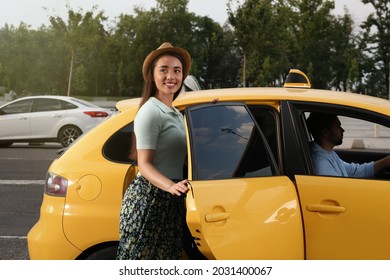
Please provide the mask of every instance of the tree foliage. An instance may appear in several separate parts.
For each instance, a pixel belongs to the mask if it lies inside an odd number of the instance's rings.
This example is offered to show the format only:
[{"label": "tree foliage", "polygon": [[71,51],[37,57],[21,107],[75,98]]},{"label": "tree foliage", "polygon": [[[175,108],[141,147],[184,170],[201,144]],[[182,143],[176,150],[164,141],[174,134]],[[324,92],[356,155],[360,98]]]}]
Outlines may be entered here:
[{"label": "tree foliage", "polygon": [[47,94],[132,97],[140,95],[143,83],[141,71],[145,56],[165,41],[187,49],[192,57],[191,74],[197,77],[203,88],[212,88],[246,86],[281,86],[290,68],[297,68],[307,73],[314,88],[329,88],[386,97],[389,91],[390,33],[390,0],[361,0],[367,5],[371,5],[375,10],[358,29],[347,9],[343,15],[334,16],[334,0],[225,0],[229,20],[222,25],[206,16],[199,16],[188,11],[188,0],[156,0],[156,6],[146,10],[141,7],[134,7],[134,14],[120,14],[110,26],[103,11],[99,11],[97,6],[88,11],[68,9],[67,20],[51,15],[49,26],[42,26],[36,30],[23,23],[16,27],[7,25],[0,28],[0,92],[15,90],[19,95],[43,93]]},{"label": "tree foliage", "polygon": [[365,4],[371,4],[374,8],[374,13],[371,13],[361,26],[363,30],[361,43],[364,50],[364,74],[367,81],[365,91],[369,94],[390,98],[390,44],[390,0],[361,0]]},{"label": "tree foliage", "polygon": [[[62,42],[64,42],[64,48],[68,51],[69,67],[67,94],[69,96],[71,92],[74,69],[84,69],[83,72],[90,71],[91,80],[89,80],[87,75],[83,75],[83,79],[87,79],[82,83],[92,83],[89,87],[94,89],[97,96],[97,88],[99,85],[99,76],[104,77],[98,72],[104,69],[104,66],[101,55],[106,33],[102,24],[106,19],[102,11],[95,16],[94,13],[94,9],[83,14],[82,10],[76,12],[68,7],[68,21],[66,22],[58,16],[51,16],[50,18],[51,28]],[[89,64],[90,67],[87,70],[85,64]],[[81,84],[79,80],[77,84]]]}]

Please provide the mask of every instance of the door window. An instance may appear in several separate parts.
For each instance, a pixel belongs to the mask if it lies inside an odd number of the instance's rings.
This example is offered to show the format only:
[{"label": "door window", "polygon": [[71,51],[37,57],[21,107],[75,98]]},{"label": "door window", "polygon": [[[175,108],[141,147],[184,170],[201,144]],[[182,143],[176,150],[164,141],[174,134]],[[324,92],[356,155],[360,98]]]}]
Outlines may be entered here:
[{"label": "door window", "polygon": [[187,109],[187,116],[189,121],[192,145],[193,173],[194,179],[203,180],[248,177],[271,176],[277,173],[276,165],[269,146],[260,127],[255,121],[247,107],[242,104],[226,104],[220,103],[212,106],[198,106]]},{"label": "door window", "polygon": [[[356,107],[322,103],[307,102],[287,101],[283,114],[290,118],[292,124],[288,127],[293,127],[301,150],[302,157],[309,166],[313,167],[313,161],[310,148],[313,144],[314,140],[308,129],[306,121],[311,112],[322,113],[327,113],[331,112],[340,119],[341,126],[344,130],[341,144],[334,147],[334,150],[342,160],[348,163],[365,163],[378,160],[386,156],[390,155],[390,117],[376,112]],[[376,176],[375,179],[386,179],[390,178],[390,171],[388,170]],[[309,168],[307,172],[301,173],[296,172],[292,174],[312,175],[316,175],[313,168]],[[292,157],[286,154],[287,161]],[[285,131],[282,132],[287,135]]]},{"label": "door window", "polygon": [[12,103],[6,106],[1,109],[1,114],[13,114],[26,113],[30,112],[30,110],[32,106],[33,100],[23,100]]},{"label": "door window", "polygon": [[34,112],[39,112],[52,111],[61,110],[61,104],[59,100],[51,99],[38,99],[35,101],[34,108]]},{"label": "door window", "polygon": [[[354,116],[347,113],[349,112],[341,112],[335,114],[338,118],[341,124],[343,131],[342,142],[334,147],[334,150],[342,160],[348,163],[362,164],[378,160],[387,156],[390,154],[390,128],[387,121],[384,119],[371,119],[369,114],[362,116]],[[390,179],[390,169],[376,176],[377,179],[382,178]],[[305,115],[307,118],[310,112],[306,112]],[[314,141],[313,139],[309,139],[309,142]],[[356,177],[352,175],[349,177]]]}]

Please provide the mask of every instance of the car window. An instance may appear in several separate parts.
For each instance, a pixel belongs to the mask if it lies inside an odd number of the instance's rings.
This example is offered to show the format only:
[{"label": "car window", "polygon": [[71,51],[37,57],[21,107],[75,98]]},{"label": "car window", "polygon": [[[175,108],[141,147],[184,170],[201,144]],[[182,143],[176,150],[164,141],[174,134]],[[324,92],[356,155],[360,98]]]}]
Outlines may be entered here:
[{"label": "car window", "polygon": [[33,100],[22,100],[18,101],[3,107],[1,110],[1,114],[13,114],[26,113],[30,112],[33,102]]},{"label": "car window", "polygon": [[61,100],[41,98],[43,99],[36,99],[33,111],[36,112],[52,111],[61,110],[61,105],[60,101]]},{"label": "car window", "polygon": [[277,120],[276,122],[277,112],[273,108],[266,106],[254,105],[248,106],[248,107],[255,120],[260,127],[270,147],[272,152],[275,159],[279,158],[278,154],[277,127]]},{"label": "car window", "polygon": [[136,163],[136,159],[133,154],[135,146],[134,128],[133,121],[112,135],[105,144],[103,148],[103,155],[108,159],[115,162],[126,163]]},{"label": "car window", "polygon": [[247,107],[243,105],[238,105],[220,104],[213,106],[194,107],[188,110],[187,114],[189,122],[190,131],[193,173],[194,179],[203,180],[247,177],[270,176],[276,173],[275,163],[269,149],[262,132],[251,115]]},{"label": "car window", "polygon": [[76,105],[66,101],[62,100],[60,100],[61,107],[63,110],[74,109],[78,108],[78,106],[76,106]]},{"label": "car window", "polygon": [[373,122],[360,119],[343,116],[339,116],[340,121],[344,130],[345,130],[343,143],[336,149],[362,149],[385,150],[390,150],[390,128],[387,126]]},{"label": "car window", "polygon": [[[347,116],[343,115],[337,115],[341,123],[341,127],[342,127],[344,131],[343,136],[343,143],[335,147],[335,151],[340,150],[369,150],[386,151],[390,152],[390,124],[385,124],[367,120],[356,117]],[[309,141],[313,141],[312,136],[308,133]],[[309,112],[305,112],[305,118],[308,118]]]},{"label": "car window", "polygon": [[[342,111],[340,110],[335,112],[341,122],[341,126],[344,130],[341,144],[334,147],[334,150],[343,161],[350,163],[358,163],[360,164],[378,160],[390,154],[390,124],[387,116],[382,117],[377,114],[366,112],[355,113],[348,111]],[[375,178],[390,179],[390,169],[389,171],[379,175]],[[312,136],[308,132],[308,142],[313,141]],[[305,112],[305,118],[307,118],[310,112]]]}]

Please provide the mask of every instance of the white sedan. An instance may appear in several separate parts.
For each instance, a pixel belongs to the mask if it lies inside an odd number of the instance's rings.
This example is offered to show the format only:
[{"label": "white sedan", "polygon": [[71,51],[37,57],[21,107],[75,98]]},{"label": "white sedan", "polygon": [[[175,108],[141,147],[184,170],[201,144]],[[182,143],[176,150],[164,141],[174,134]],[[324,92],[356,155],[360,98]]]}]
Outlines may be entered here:
[{"label": "white sedan", "polygon": [[67,147],[81,135],[89,130],[113,114],[114,110],[100,107],[88,102],[73,97],[61,96],[33,96],[20,98],[10,102],[0,107],[0,147],[6,147],[15,142],[59,142],[62,146]]}]

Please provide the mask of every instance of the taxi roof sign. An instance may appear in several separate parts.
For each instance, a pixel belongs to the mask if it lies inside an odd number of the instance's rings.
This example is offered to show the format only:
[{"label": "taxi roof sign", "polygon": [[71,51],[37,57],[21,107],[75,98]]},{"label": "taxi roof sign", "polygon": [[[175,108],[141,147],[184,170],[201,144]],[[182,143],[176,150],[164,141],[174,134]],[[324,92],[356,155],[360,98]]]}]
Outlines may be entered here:
[{"label": "taxi roof sign", "polygon": [[301,71],[297,69],[291,69],[288,74],[285,82],[284,85],[285,89],[286,87],[305,88],[311,88],[311,84],[309,79],[304,72]]}]

